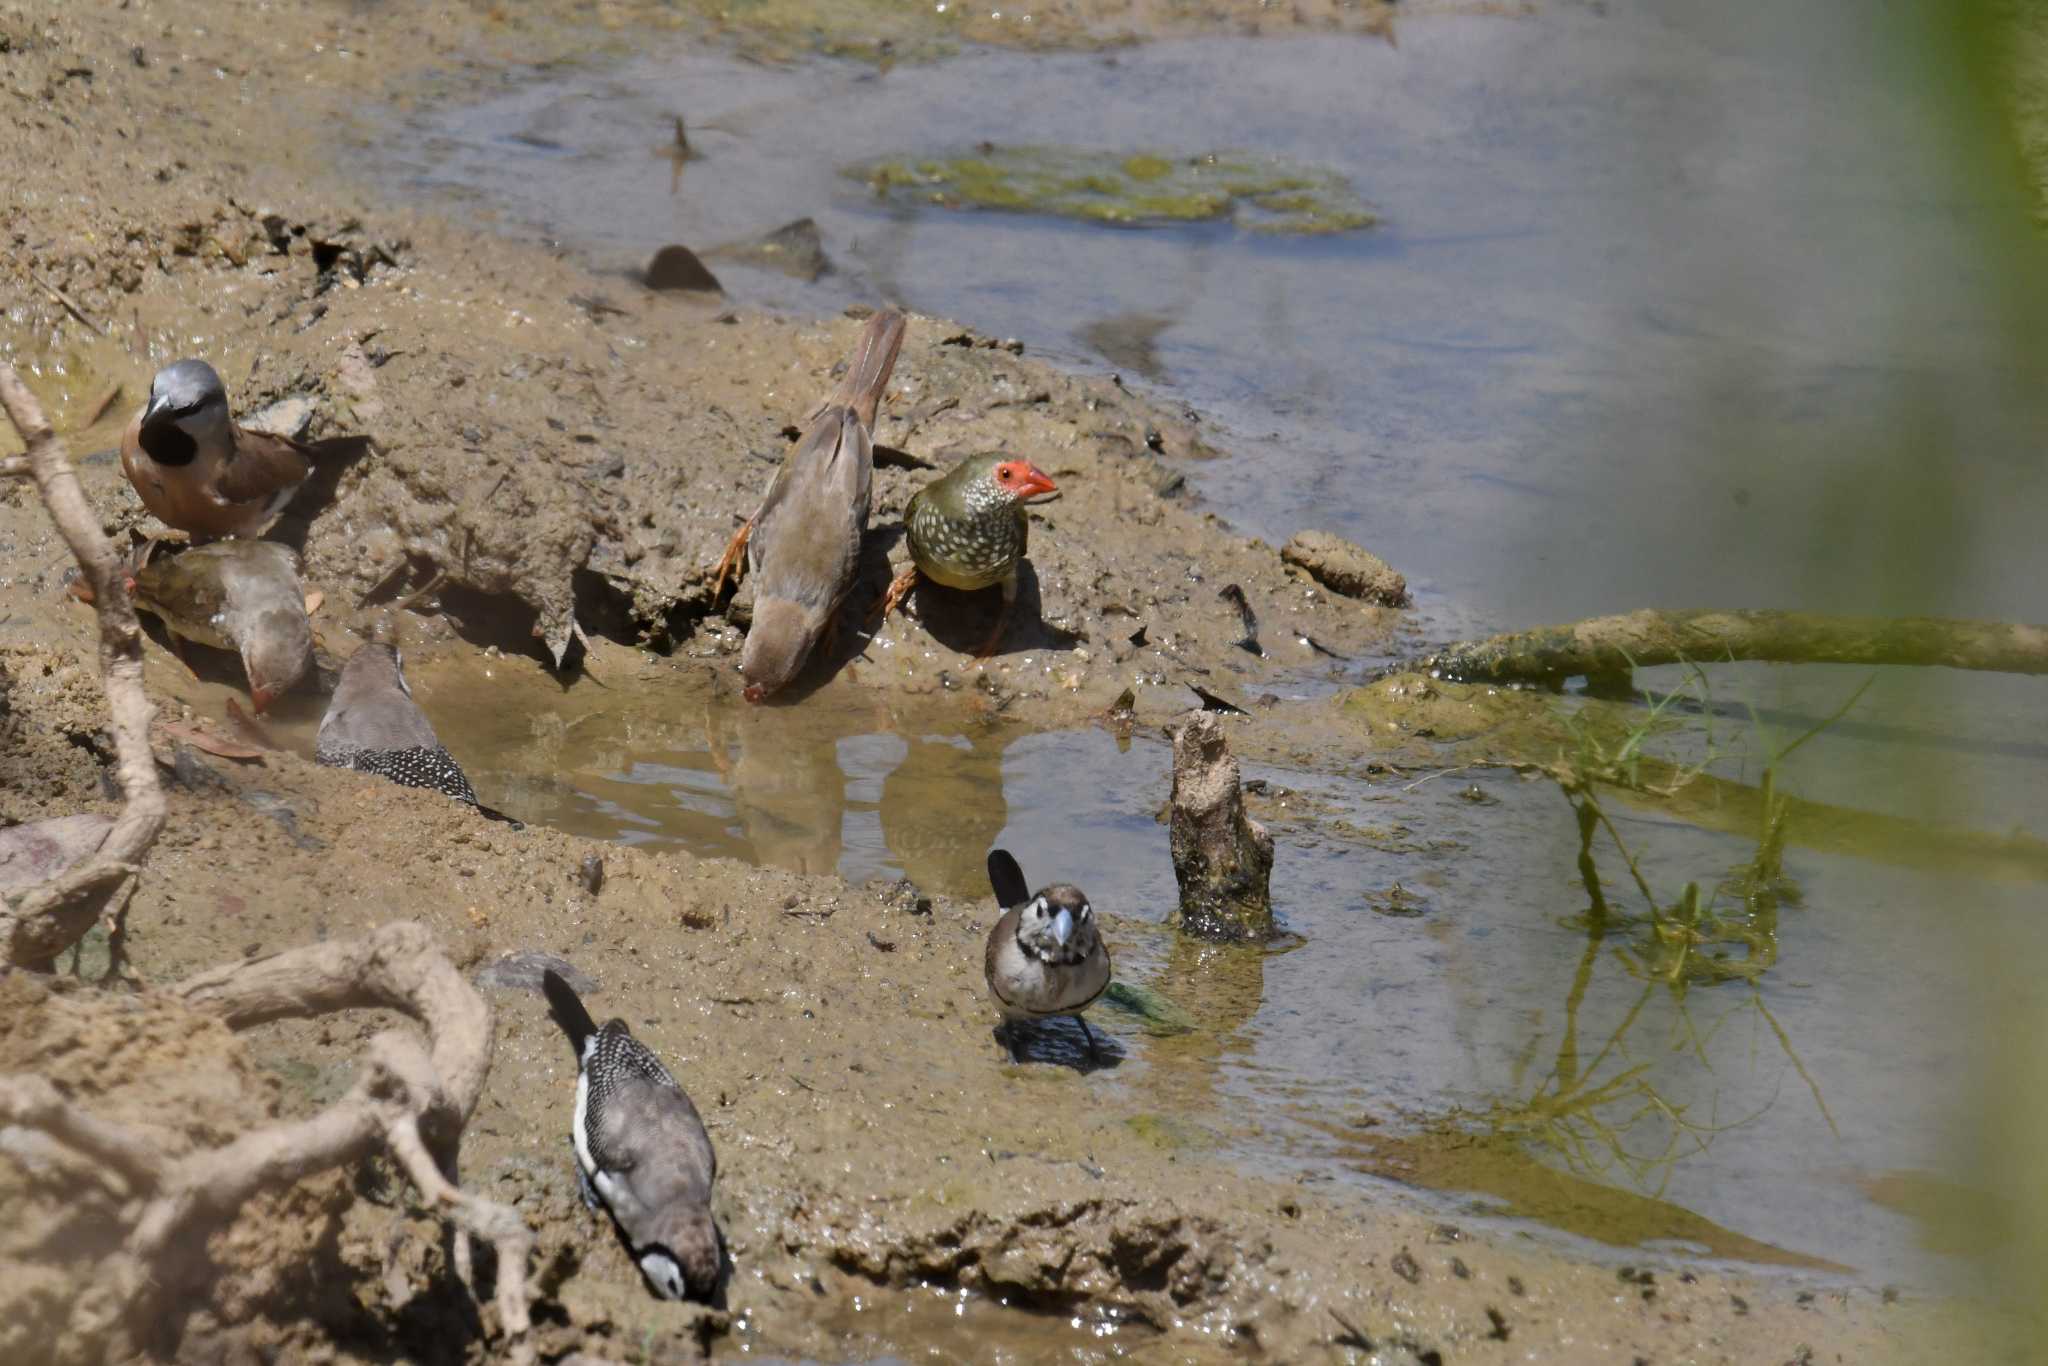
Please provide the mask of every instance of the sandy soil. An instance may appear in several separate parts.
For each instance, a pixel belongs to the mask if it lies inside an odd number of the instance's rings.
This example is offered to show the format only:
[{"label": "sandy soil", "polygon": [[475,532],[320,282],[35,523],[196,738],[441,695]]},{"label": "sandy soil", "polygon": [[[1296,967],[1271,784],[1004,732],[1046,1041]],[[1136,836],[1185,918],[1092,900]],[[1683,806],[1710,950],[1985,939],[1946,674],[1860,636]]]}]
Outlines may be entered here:
[{"label": "sandy soil", "polygon": [[[592,1009],[624,1016],[685,1078],[721,1151],[719,1209],[738,1268],[726,1311],[654,1303],[617,1245],[577,1204],[565,1136],[574,1069],[535,994],[497,989],[497,1065],[465,1147],[465,1173],[534,1222],[545,1349],[660,1361],[734,1352],[847,1360],[892,1346],[942,1357],[1041,1361],[1121,1351],[1149,1361],[1219,1358],[1629,1362],[1869,1360],[1892,1346],[1919,1360],[1954,1350],[1967,1309],[1704,1271],[1637,1278],[1309,1184],[1250,1175],[1215,1153],[1256,1116],[1204,1114],[1216,1143],[1173,1143],[1071,1066],[1010,1066],[993,1040],[978,971],[986,905],[488,826],[454,804],[280,754],[238,765],[185,753],[165,834],[131,910],[134,966],[146,982],[403,917],[422,921],[468,966],[524,950],[558,953],[603,984]],[[542,694],[639,669],[654,645],[682,698],[730,691],[746,601],[713,613],[707,571],[857,332],[857,321],[796,322],[657,297],[457,224],[366,199],[327,165],[326,128],[424,67],[529,60],[625,42],[668,9],[609,2],[542,19],[504,7],[136,2],[0,6],[0,174],[10,300],[0,342],[50,404],[112,531],[143,521],[107,450],[161,361],[197,350],[216,360],[244,411],[293,395],[311,400],[315,437],[367,436],[279,530],[304,546],[326,652],[339,655],[392,599],[427,590],[403,626],[429,677],[491,645]],[[898,708],[944,693],[1048,727],[1103,711],[1129,685],[1148,723],[1180,709],[1190,679],[1249,701],[1318,667],[1300,633],[1351,656],[1399,650],[1400,614],[1334,597],[1187,501],[1174,462],[1202,454],[1200,422],[921,317],[913,323],[879,438],[926,463],[1001,444],[1030,454],[1068,490],[1040,516],[1022,625],[987,669],[965,657],[993,603],[929,601],[816,671]],[[223,1289],[185,1339],[190,1360],[265,1347],[330,1361],[478,1358],[435,1229],[391,1183],[369,1183],[351,1203],[313,1190],[285,1217],[259,1209],[216,1248]],[[238,1042],[154,996],[62,992],[0,979],[0,1066],[37,1068],[124,1113],[182,1113],[188,1142],[249,1115],[306,1108],[342,1089],[355,1040],[333,1026],[273,1027]],[[0,493],[0,821],[109,808],[88,616],[60,590],[67,558],[28,489]],[[93,1260],[91,1238],[0,1242],[0,1281],[47,1323]],[[876,544],[855,610],[888,579],[892,516],[926,472],[889,466],[877,474]],[[0,1203],[59,1221],[51,1170],[0,1158]],[[1130,1038],[1171,1062],[1173,1105],[1208,1104],[1202,1049]],[[585,673],[548,683],[540,642],[565,644],[574,620],[593,635]],[[1257,606],[1271,660],[1240,652],[1232,582]],[[165,698],[210,701],[153,648],[149,680]],[[1179,14],[1178,27],[1276,22],[1251,6]],[[1138,10],[1066,5],[1090,41]],[[11,1361],[54,1347],[34,1337],[1,1340]],[[607,871],[595,897],[581,877],[593,852]],[[1302,708],[1293,746],[1322,733]],[[307,1262],[310,1280],[257,1272]],[[1348,24],[1343,6],[1297,18]]]}]

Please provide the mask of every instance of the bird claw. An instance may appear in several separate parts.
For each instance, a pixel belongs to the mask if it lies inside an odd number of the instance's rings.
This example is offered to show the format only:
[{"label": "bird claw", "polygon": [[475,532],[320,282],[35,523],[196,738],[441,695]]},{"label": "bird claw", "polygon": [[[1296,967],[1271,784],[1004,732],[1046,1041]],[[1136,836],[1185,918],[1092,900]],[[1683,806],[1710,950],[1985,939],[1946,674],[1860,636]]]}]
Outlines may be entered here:
[{"label": "bird claw", "polygon": [[714,604],[722,592],[729,573],[736,585],[743,574],[743,557],[753,529],[753,519],[748,519],[735,533],[715,567],[715,577],[713,599]]},{"label": "bird claw", "polygon": [[908,594],[917,582],[919,571],[913,566],[906,569],[893,580],[877,608],[873,611],[872,620],[877,623],[883,622]]}]

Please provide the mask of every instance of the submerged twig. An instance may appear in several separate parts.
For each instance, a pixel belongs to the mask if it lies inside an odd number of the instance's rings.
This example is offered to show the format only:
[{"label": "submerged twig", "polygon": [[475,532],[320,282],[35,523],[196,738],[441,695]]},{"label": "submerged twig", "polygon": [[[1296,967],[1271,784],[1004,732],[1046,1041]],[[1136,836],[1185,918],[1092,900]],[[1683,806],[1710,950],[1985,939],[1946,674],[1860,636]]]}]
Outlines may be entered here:
[{"label": "submerged twig", "polygon": [[23,265],[24,273],[36,284],[67,310],[73,317],[97,336],[104,338],[107,334],[101,325],[91,318],[77,302],[64,290],[42,276],[31,267]]},{"label": "submerged twig", "polygon": [[1645,610],[1451,645],[1413,666],[1462,681],[1531,682],[1554,685],[1577,675],[1604,682],[1627,679],[1635,668],[1708,660],[1925,666],[2032,674],[2048,673],[2048,626],[1935,618],[1870,618],[1781,611],[1713,610]]}]

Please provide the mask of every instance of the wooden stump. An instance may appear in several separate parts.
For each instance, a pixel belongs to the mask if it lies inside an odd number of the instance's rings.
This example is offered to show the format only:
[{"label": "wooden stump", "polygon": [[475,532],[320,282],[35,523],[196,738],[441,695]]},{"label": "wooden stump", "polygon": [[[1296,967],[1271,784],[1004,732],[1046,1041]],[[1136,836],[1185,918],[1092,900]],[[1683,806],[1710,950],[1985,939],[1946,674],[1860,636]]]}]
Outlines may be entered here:
[{"label": "wooden stump", "polygon": [[1171,850],[1180,892],[1179,910],[1173,922],[1183,932],[1207,938],[1263,942],[1274,933],[1269,884],[1274,842],[1264,828],[1245,814],[1237,762],[1229,753],[1222,726],[1214,714],[1199,710],[1180,723],[1173,731],[1174,771],[1171,804]]}]

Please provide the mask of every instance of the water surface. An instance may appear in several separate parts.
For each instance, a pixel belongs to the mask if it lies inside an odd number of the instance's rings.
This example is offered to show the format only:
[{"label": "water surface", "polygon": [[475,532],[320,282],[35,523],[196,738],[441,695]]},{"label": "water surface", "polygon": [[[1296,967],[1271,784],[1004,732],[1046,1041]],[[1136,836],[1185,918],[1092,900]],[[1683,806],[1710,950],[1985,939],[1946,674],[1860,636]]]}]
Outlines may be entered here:
[{"label": "water surface", "polygon": [[[2018,201],[1965,178],[1945,142],[1955,126],[1917,62],[1848,2],[1733,14],[1656,4],[1564,7],[1531,19],[1427,17],[1402,22],[1398,49],[1368,39],[1202,40],[1075,56],[970,51],[937,66],[753,65],[700,46],[439,88],[379,135],[369,159],[387,180],[624,269],[671,240],[705,246],[814,216],[836,269],[815,284],[719,263],[739,304],[813,313],[885,297],[1188,401],[1232,454],[1191,473],[1232,524],[1275,539],[1316,524],[1362,540],[1411,576],[1431,632],[1446,637],[1646,606],[1755,606],[2035,619],[2044,568],[2037,421],[1985,238]],[[1624,941],[1590,934],[1571,809],[1551,782],[1496,772],[1436,779],[1252,768],[1291,799],[1259,799],[1280,844],[1273,890],[1302,948],[1201,970],[1157,926],[1174,896],[1159,808],[1170,760],[1157,738],[919,725],[826,692],[797,709],[656,714],[572,694],[542,729],[489,730],[480,707],[446,723],[500,805],[592,835],[978,895],[982,851],[1000,839],[1034,872],[1074,877],[1111,910],[1121,972],[1193,1003],[1201,1028],[1166,1040],[1109,1017],[1130,1061],[1103,1081],[1163,1142],[1226,1146],[1249,1164],[1337,1182],[1400,1180],[1571,1238],[1845,1268],[1867,1280],[1939,1281],[1941,1239],[1911,1212],[1970,1187],[1971,985],[1957,921],[2023,958],[2040,953],[2036,889],[1792,845],[1775,964],[1762,980],[1674,991],[1645,978]],[[840,168],[879,157],[957,154],[983,140],[1176,154],[1241,148],[1343,172],[1384,217],[1372,230],[1312,240],[1265,237],[1221,224],[1134,230],[880,202]],[[1890,672],[1777,776],[1809,800],[1989,831],[2039,821],[2047,708],[2035,680]],[[1714,693],[1663,746],[1754,784],[1773,753],[1849,697],[1870,671],[1748,666],[1715,671]],[[1755,840],[1617,806],[1617,826],[1662,900],[1741,868]],[[703,156],[678,167],[658,153],[680,112]],[[1601,848],[1610,898],[1633,896],[1620,856]]]}]

